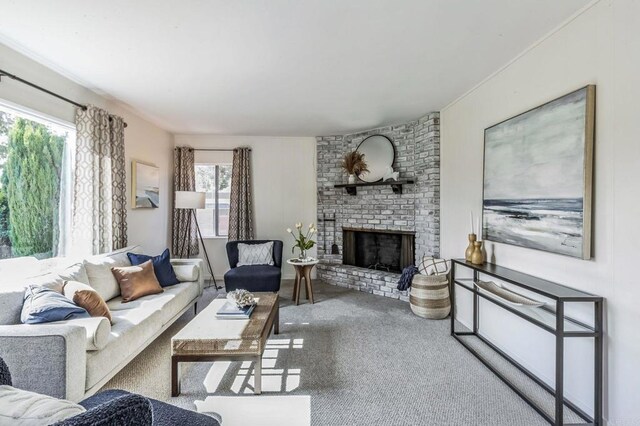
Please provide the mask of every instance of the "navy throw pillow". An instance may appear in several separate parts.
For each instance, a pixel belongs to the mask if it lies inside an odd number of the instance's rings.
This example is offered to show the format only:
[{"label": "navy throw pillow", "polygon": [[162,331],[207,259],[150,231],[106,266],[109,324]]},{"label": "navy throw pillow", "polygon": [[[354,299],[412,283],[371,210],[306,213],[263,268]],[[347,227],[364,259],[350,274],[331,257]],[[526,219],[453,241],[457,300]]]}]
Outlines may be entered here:
[{"label": "navy throw pillow", "polygon": [[155,256],[150,256],[141,254],[127,253],[128,258],[133,266],[141,264],[151,259],[155,274],[159,282],[161,287],[165,287],[177,284],[179,283],[173,268],[170,262],[170,254],[169,249],[166,249],[161,255]]},{"label": "navy throw pillow", "polygon": [[76,305],[62,294],[48,288],[40,286],[30,285],[25,290],[25,296],[21,316],[21,321],[26,324],[34,324],[73,319],[78,318],[86,318],[90,317],[89,313],[83,308]]}]

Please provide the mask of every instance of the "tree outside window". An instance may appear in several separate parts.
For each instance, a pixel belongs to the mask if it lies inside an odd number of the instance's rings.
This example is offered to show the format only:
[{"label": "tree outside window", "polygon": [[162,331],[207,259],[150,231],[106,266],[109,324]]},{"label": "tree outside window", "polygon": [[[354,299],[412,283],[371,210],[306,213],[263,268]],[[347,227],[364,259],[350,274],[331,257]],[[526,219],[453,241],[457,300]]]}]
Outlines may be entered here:
[{"label": "tree outside window", "polygon": [[35,256],[39,258],[55,256],[59,237],[59,210],[61,175],[65,143],[69,135],[69,131],[56,125],[48,125],[28,119],[9,109],[2,107],[0,111],[0,258],[6,258],[24,256]]},{"label": "tree outside window", "polygon": [[228,235],[229,212],[231,180],[231,164],[196,164],[195,168],[196,174],[196,191],[206,193],[206,202],[205,209],[201,209],[196,212],[201,231],[204,237],[224,237]]}]

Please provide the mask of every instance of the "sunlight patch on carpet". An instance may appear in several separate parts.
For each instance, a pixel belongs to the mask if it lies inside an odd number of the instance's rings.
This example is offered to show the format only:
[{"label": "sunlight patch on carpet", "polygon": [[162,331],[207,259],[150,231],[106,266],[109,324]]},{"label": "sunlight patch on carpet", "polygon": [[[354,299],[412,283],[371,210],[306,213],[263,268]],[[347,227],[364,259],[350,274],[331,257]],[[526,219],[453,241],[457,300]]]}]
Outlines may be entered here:
[{"label": "sunlight patch on carpet", "polygon": [[[215,412],[221,417],[223,426],[231,426],[253,424],[258,424],[262,426],[310,426],[310,396],[299,395],[279,396],[266,396],[207,396],[204,401],[200,400],[194,401],[198,412]],[[263,377],[263,387],[265,382]]]}]

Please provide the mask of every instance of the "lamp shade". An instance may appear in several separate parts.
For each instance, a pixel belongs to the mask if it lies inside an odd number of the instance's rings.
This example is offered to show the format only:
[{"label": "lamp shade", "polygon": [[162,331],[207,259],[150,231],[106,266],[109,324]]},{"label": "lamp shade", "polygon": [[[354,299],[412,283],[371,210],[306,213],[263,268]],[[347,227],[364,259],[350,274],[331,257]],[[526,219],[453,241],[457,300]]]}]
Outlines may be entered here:
[{"label": "lamp shade", "polygon": [[185,191],[175,191],[175,209],[205,209],[205,198],[206,194],[205,192]]}]

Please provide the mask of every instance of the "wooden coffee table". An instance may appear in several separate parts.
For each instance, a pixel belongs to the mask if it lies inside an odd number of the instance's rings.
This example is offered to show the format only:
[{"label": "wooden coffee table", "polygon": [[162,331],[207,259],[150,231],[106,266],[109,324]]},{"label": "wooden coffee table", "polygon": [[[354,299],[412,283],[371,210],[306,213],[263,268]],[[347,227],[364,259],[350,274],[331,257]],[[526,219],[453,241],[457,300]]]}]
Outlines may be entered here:
[{"label": "wooden coffee table", "polygon": [[233,361],[255,361],[254,372],[255,379],[254,388],[254,394],[261,394],[261,377],[262,357],[268,337],[273,326],[274,335],[279,333],[279,306],[278,295],[274,293],[254,293],[257,300],[257,305],[249,319],[217,319],[216,312],[226,303],[226,299],[215,299],[172,338],[172,397],[178,396],[180,392],[179,385],[179,363],[190,362]]}]

